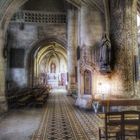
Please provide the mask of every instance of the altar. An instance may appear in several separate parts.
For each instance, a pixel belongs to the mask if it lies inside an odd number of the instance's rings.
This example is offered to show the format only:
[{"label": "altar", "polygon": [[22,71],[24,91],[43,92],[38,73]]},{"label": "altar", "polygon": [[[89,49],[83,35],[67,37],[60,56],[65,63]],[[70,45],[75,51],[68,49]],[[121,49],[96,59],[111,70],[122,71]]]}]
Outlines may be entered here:
[{"label": "altar", "polygon": [[48,84],[52,86],[53,87],[51,88],[58,87],[59,83],[59,75],[56,73],[49,73],[47,76],[47,80]]},{"label": "altar", "polygon": [[66,86],[67,82],[67,74],[65,73],[48,73],[47,76],[47,84],[51,85],[52,89],[53,88],[61,86]]}]

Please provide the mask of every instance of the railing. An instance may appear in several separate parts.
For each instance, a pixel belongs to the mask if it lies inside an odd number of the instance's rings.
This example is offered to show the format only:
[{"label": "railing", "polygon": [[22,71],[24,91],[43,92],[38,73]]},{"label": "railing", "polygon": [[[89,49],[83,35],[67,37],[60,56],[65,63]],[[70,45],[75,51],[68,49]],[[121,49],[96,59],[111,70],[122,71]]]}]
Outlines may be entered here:
[{"label": "railing", "polygon": [[34,11],[22,10],[24,11],[19,11],[16,13],[15,14],[11,20],[11,22],[17,22],[32,23],[36,23],[43,24],[41,23],[50,24],[58,24],[62,23],[60,24],[64,23],[65,25],[66,21],[66,14],[61,12],[48,12]]}]

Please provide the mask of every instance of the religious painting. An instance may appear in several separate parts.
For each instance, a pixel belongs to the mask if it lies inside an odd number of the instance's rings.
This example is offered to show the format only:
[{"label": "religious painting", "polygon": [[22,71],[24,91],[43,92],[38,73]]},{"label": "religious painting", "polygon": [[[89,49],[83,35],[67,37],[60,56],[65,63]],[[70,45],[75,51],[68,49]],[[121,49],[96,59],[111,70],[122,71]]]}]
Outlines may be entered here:
[{"label": "religious painting", "polygon": [[54,62],[52,62],[50,66],[51,72],[52,73],[56,73],[56,66]]},{"label": "religious painting", "polygon": [[84,73],[84,94],[91,94],[91,77],[92,79],[91,71],[87,70],[85,70]]}]

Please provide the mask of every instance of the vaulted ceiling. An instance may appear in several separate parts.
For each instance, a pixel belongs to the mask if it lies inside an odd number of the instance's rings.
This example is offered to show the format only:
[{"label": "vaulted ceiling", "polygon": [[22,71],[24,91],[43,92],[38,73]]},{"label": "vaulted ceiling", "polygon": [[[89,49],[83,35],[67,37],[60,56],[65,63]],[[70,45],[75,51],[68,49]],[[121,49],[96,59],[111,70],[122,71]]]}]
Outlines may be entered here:
[{"label": "vaulted ceiling", "polygon": [[104,8],[103,4],[103,0],[65,0],[68,1],[70,3],[71,3],[79,7],[80,7],[81,3],[85,3],[86,5],[95,7],[95,6],[101,10],[102,12]]},{"label": "vaulted ceiling", "polygon": [[[10,15],[8,14],[13,14],[10,12],[15,12],[15,10],[16,10],[27,1],[29,0],[0,0],[0,20],[1,22],[4,17]],[[105,0],[65,0],[70,3],[71,3],[76,6],[79,7],[80,7],[81,3],[83,3],[89,6],[91,6],[95,7],[96,6],[100,11],[104,13],[104,6],[103,1]],[[140,13],[140,0],[136,0],[138,1],[138,10]]]},{"label": "vaulted ceiling", "polygon": [[[14,6],[13,4],[12,6],[12,2],[16,4],[17,3],[22,4],[22,2],[25,3],[27,1],[29,0],[0,0],[0,21],[4,15],[4,14],[9,7],[10,9],[10,5],[12,9]],[[70,3],[74,4],[75,6],[80,7],[81,3],[84,3],[88,5],[92,6],[96,7],[95,6],[101,10],[103,11],[103,4],[102,0],[65,0],[68,1]]]}]

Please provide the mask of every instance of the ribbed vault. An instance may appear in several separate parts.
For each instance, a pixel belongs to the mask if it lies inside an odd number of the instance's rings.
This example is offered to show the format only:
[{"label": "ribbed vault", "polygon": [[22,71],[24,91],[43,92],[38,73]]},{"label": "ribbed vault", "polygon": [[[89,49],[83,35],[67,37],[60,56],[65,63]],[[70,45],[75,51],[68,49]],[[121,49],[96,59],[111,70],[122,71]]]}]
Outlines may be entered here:
[{"label": "ribbed vault", "polygon": [[[2,28],[6,28],[4,27],[9,25],[6,24],[8,24],[12,16],[16,11],[16,10],[28,1],[29,0],[1,0],[0,3],[0,21]],[[80,7],[82,2],[83,3],[84,3],[90,6],[94,6],[95,8],[95,6],[103,12],[104,11],[103,8],[103,4],[102,0],[93,0],[95,1],[91,0],[65,0],[68,2],[78,7]]]},{"label": "ribbed vault", "polygon": [[[0,27],[6,29],[12,16],[16,11],[20,7],[28,1],[29,0],[1,0],[0,3]],[[83,3],[91,7],[96,7],[103,13],[105,13],[104,2],[106,0],[64,0],[80,8],[81,4],[82,3]],[[140,0],[136,0],[138,1],[138,10],[140,13]]]},{"label": "ribbed vault", "polygon": [[[57,68],[56,74],[54,75],[61,75],[62,71],[65,72],[66,74],[67,70],[67,51],[63,43],[56,42],[55,40],[53,41],[47,41],[47,39],[45,44],[44,41],[42,43],[35,46],[33,48],[30,54],[29,55],[29,72],[28,74],[30,75],[28,81],[30,86],[32,86],[42,78],[45,76],[43,75],[52,75],[50,71],[51,64],[54,63],[56,64]],[[63,66],[61,65],[62,61],[65,66],[64,71],[63,70]]]}]

